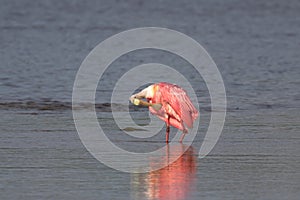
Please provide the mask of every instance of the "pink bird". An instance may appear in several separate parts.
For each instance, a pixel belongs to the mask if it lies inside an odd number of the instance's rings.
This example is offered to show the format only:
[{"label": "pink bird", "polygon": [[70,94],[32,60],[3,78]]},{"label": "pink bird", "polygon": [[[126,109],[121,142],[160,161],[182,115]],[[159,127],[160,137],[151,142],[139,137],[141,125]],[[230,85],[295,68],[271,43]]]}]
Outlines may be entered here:
[{"label": "pink bird", "polygon": [[[186,133],[188,133],[188,128],[192,128],[194,122],[197,118],[199,114],[197,110],[192,103],[185,90],[178,86],[177,85],[164,82],[159,82],[161,83],[156,83],[149,86],[138,93],[135,94],[130,97],[130,101],[135,105],[139,105],[148,106],[151,113],[157,116],[166,123],[166,143],[168,143],[169,139],[170,125],[178,129],[183,131],[183,134],[181,135],[180,142],[182,142]],[[147,101],[140,100],[143,98],[147,99]]]}]

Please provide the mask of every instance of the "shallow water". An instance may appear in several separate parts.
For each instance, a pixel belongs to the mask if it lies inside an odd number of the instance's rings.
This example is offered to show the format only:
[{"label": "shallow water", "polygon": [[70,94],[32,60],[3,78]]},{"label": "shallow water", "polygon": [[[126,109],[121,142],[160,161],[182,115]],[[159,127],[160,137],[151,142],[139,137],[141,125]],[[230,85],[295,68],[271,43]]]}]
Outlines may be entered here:
[{"label": "shallow water", "polygon": [[[101,3],[92,1],[86,2],[45,1],[41,2],[23,1],[1,1],[0,14],[0,70],[0,153],[0,199],[297,199],[300,195],[299,153],[300,103],[299,79],[300,71],[299,42],[300,2],[296,1],[225,1],[189,1],[165,1],[158,3],[139,1],[122,2],[116,1],[109,1]],[[198,154],[210,117],[211,111],[208,91],[200,75],[195,74],[191,66],[185,61],[165,52],[146,50],[137,51],[121,57],[113,63],[102,78],[97,89],[96,106],[98,120],[110,139],[119,147],[135,152],[151,151],[164,146],[164,131],[149,139],[137,139],[127,136],[115,123],[111,114],[110,96],[116,80],[131,67],[150,62],[163,63],[173,67],[185,75],[196,88],[196,93],[199,99],[201,118],[200,127],[194,142],[184,155],[171,165],[158,171],[139,174],[123,173],[107,167],[92,157],[82,144],[74,126],[71,109],[72,88],[76,73],[85,56],[100,42],[112,35],[132,27],[156,26],[171,28],[187,34],[202,44],[214,59],[223,77],[227,93],[228,109],[225,126],[220,139],[211,153],[203,159],[198,159]],[[147,109],[130,106],[130,112],[137,124],[148,124],[149,120]],[[117,105],[119,112],[123,112],[124,105]]]}]

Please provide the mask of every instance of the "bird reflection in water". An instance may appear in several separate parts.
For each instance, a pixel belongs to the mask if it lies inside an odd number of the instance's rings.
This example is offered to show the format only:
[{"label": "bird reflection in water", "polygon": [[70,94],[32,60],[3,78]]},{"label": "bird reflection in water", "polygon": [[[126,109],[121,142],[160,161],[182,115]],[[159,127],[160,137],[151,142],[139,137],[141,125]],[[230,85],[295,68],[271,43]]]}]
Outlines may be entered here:
[{"label": "bird reflection in water", "polygon": [[[171,164],[159,170],[143,174],[132,174],[131,182],[132,188],[132,198],[135,199],[167,199],[172,200],[187,199],[190,191],[192,191],[195,187],[194,183],[196,174],[196,166],[197,156],[195,155],[193,147],[191,145],[187,150],[184,145],[180,144],[181,145],[175,146],[183,151],[186,150],[184,154]],[[166,154],[166,159],[169,159],[169,151]]]}]

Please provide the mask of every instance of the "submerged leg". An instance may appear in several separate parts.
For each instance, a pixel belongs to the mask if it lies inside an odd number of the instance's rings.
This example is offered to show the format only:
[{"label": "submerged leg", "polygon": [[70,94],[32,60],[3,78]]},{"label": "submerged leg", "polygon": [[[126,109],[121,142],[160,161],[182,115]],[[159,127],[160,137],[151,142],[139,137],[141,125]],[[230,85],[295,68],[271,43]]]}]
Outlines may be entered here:
[{"label": "submerged leg", "polygon": [[169,121],[170,117],[168,115],[168,119],[166,123],[166,143],[169,143],[169,135],[170,129],[170,125]]},{"label": "submerged leg", "polygon": [[166,132],[166,143],[169,143],[169,137],[170,127],[171,126],[167,125]]}]

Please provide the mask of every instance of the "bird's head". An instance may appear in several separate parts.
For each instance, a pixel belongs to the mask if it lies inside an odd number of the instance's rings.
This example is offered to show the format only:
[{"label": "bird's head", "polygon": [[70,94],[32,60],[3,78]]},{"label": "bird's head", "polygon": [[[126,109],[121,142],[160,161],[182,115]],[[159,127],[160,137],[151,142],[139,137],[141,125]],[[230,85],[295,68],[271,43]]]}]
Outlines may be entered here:
[{"label": "bird's head", "polygon": [[133,104],[138,105],[139,101],[137,100],[144,98],[150,99],[153,98],[154,94],[154,87],[155,86],[151,85],[141,91],[137,93],[132,95],[129,99]]}]

